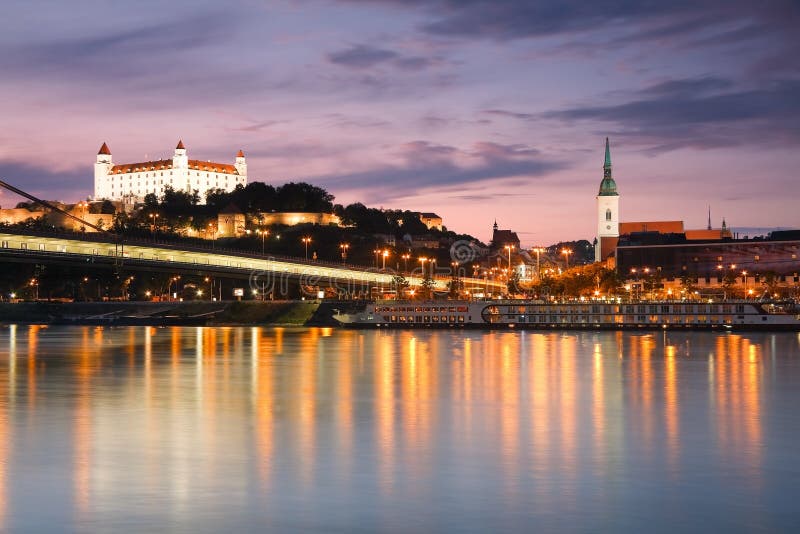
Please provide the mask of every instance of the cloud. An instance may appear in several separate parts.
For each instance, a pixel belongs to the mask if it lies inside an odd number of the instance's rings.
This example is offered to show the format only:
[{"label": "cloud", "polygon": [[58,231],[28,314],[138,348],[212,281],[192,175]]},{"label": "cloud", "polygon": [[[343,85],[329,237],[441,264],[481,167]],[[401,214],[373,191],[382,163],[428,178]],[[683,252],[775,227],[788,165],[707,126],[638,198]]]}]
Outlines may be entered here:
[{"label": "cloud", "polygon": [[544,113],[542,117],[566,122],[593,121],[618,130],[620,135],[633,137],[643,144],[649,144],[654,151],[672,150],[683,147],[706,148],[752,144],[763,146],[794,146],[800,139],[800,80],[785,80],[768,83],[763,87],[749,88],[735,88],[729,80],[706,77],[697,79],[679,79],[660,83],[629,95],[629,101],[614,104],[585,105]]},{"label": "cloud", "polygon": [[[97,35],[83,35],[32,45],[19,47],[5,54],[4,65],[21,74],[51,74],[55,72],[69,73],[77,78],[106,79],[113,77],[116,82],[150,73],[160,66],[168,66],[177,70],[188,63],[184,54],[188,51],[218,42],[232,31],[233,21],[214,12],[195,15],[179,21],[171,20],[121,31],[105,31]],[[183,55],[181,62],[174,62],[175,57]]]},{"label": "cloud", "polygon": [[228,128],[228,129],[232,131],[250,132],[251,133],[260,131],[270,129],[274,126],[287,124],[291,121],[285,120],[266,120],[260,121],[248,120],[249,124]]},{"label": "cloud", "polygon": [[[582,0],[505,0],[501,2],[494,0],[358,0],[360,4],[371,3],[426,11],[430,20],[421,27],[428,34],[472,38],[489,38],[501,40],[549,36],[561,33],[595,30],[599,28],[606,30],[611,26],[625,29],[632,28],[639,39],[655,39],[673,35],[694,33],[705,24],[739,21],[748,26],[754,18],[790,31],[792,24],[787,22],[787,15],[797,13],[797,4],[789,0],[773,0],[757,4],[744,0],[674,0],[670,2],[648,1],[597,0],[590,2]],[[642,25],[650,26],[645,30]]]},{"label": "cloud", "polygon": [[[0,179],[30,194],[46,200],[63,200],[68,201],[75,200],[76,191],[82,191],[87,193],[93,189],[93,180],[90,168],[60,171],[14,161],[0,161]],[[0,187],[0,205],[4,208],[12,207],[19,203],[28,200]]]},{"label": "cloud", "polygon": [[21,40],[6,47],[0,58],[0,66],[4,79],[26,84],[30,93],[45,93],[49,98],[54,92],[71,102],[84,102],[90,98],[95,104],[113,105],[120,101],[129,104],[134,101],[144,110],[172,108],[179,102],[183,106],[205,105],[209,102],[219,102],[222,98],[254,92],[267,84],[261,71],[243,68],[220,54],[222,46],[231,47],[239,22],[233,17],[211,10],[180,18],[163,18],[158,21],[117,27],[113,24],[64,28],[71,33],[51,37],[46,31],[31,42]]},{"label": "cloud", "polygon": [[490,110],[485,110],[481,113],[503,117],[518,119],[524,121],[533,120],[537,117],[534,114],[530,113],[515,112],[507,110],[499,109],[488,109]]},{"label": "cloud", "polygon": [[326,58],[333,63],[344,66],[358,68],[368,68],[398,57],[397,53],[389,50],[377,48],[365,45],[357,45],[347,49],[336,52],[329,53]]},{"label": "cloud", "polygon": [[490,142],[477,142],[466,150],[451,146],[432,143],[428,141],[419,140],[402,144],[392,152],[396,163],[353,173],[324,175],[312,178],[322,183],[347,189],[365,189],[366,193],[382,201],[418,193],[424,189],[485,181],[489,181],[521,176],[530,177],[541,176],[565,167],[564,163],[545,158],[538,150],[524,145],[506,145]]},{"label": "cloud", "polygon": [[[671,2],[634,2],[614,0],[596,0],[592,2],[581,0],[553,0],[549,1],[507,0],[500,2],[493,0],[373,0],[372,3],[426,10],[432,20],[421,27],[426,33],[445,36],[506,40],[519,38],[547,36],[559,33],[593,29],[611,24],[622,25],[632,25],[667,15],[685,14],[690,15],[699,11],[696,0],[675,0]],[[721,9],[728,3],[717,0],[706,1],[707,8],[714,7]]]},{"label": "cloud", "polygon": [[387,65],[406,71],[420,71],[442,62],[440,58],[415,55],[402,55],[395,51],[363,44],[359,44],[349,48],[327,54],[326,59],[333,64],[345,67],[359,69],[369,69],[382,64]]},{"label": "cloud", "polygon": [[[675,0],[669,1],[575,0],[358,0],[360,5],[367,3],[403,8],[422,12],[426,21],[418,29],[428,36],[474,41],[483,39],[502,42],[524,39],[560,38],[552,44],[554,49],[582,55],[595,54],[600,50],[619,49],[633,44],[657,46],[660,54],[665,46],[693,50],[724,46],[744,56],[743,61],[752,62],[752,74],[783,74],[800,72],[800,65],[795,59],[800,53],[800,32],[796,31],[800,5],[795,0],[770,0],[755,3],[747,0]],[[744,43],[749,44],[744,50],[740,48]],[[350,3],[354,0],[340,0]]]}]

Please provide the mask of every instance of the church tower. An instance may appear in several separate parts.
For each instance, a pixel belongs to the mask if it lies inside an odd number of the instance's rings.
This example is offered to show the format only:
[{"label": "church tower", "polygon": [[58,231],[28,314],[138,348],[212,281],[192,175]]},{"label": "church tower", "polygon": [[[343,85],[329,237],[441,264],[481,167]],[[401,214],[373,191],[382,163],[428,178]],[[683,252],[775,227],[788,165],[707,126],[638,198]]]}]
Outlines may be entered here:
[{"label": "church tower", "polygon": [[599,192],[596,198],[597,204],[597,238],[598,242],[595,248],[595,261],[603,261],[611,252],[615,248],[617,239],[619,235],[619,196],[615,182],[612,176],[612,167],[611,162],[609,141],[606,137],[605,152],[605,158],[603,168],[603,178],[600,185]]},{"label": "church tower", "polygon": [[110,198],[111,194],[108,174],[113,166],[111,152],[105,141],[100,148],[97,155],[94,167],[94,199]]}]

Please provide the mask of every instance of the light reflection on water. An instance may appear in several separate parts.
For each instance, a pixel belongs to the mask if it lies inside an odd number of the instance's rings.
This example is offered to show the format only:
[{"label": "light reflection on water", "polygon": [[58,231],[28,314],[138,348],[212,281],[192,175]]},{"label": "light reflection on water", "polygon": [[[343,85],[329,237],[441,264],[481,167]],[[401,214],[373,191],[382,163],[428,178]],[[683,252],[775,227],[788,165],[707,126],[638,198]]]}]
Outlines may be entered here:
[{"label": "light reflection on water", "polygon": [[0,531],[82,530],[279,531],[560,531],[785,530],[796,526],[794,493],[800,482],[798,399],[800,339],[796,334],[629,333],[396,331],[392,332],[269,328],[121,328],[10,326],[0,329]]}]

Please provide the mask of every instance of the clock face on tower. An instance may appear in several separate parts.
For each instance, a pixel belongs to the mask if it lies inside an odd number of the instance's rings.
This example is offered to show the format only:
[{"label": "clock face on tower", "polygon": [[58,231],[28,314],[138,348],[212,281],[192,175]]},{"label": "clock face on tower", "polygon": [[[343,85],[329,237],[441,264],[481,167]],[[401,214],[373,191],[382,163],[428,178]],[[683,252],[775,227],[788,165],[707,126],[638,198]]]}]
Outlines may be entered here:
[{"label": "clock face on tower", "polygon": [[605,227],[609,230],[612,228],[610,227],[612,226],[608,225]]}]

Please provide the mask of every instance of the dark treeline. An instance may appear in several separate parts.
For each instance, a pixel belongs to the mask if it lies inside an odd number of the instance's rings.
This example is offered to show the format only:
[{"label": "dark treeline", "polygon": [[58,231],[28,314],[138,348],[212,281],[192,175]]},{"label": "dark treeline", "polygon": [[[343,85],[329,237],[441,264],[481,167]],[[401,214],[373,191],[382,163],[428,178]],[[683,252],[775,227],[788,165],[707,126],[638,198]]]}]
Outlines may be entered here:
[{"label": "dark treeline", "polygon": [[334,206],[333,201],[335,197],[324,189],[304,182],[292,182],[276,187],[260,182],[251,182],[246,186],[238,185],[233,191],[229,192],[219,189],[209,192],[206,196],[206,205],[217,211],[221,210],[232,204],[245,213],[270,212],[300,212],[329,213],[333,212]]}]

